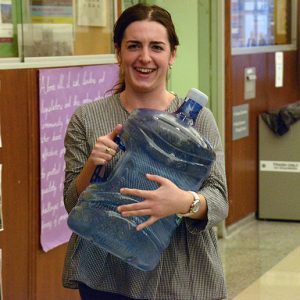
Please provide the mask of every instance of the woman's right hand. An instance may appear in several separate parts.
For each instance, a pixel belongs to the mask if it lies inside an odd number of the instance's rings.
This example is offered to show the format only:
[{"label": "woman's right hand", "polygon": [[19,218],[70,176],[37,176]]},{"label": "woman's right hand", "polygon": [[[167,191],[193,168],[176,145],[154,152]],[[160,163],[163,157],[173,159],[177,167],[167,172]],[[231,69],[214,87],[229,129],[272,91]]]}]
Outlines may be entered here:
[{"label": "woman's right hand", "polygon": [[91,178],[95,170],[96,166],[101,165],[106,165],[114,156],[118,151],[118,145],[114,141],[115,137],[120,134],[122,128],[122,124],[118,124],[111,133],[104,136],[99,137],[96,142],[92,151],[87,161],[76,180],[76,186],[77,194],[80,195],[86,188],[90,183]]},{"label": "woman's right hand", "polygon": [[116,142],[114,141],[117,136],[121,132],[122,126],[121,124],[118,124],[111,133],[108,134],[104,136],[102,136],[97,139],[93,149],[88,159],[89,163],[91,163],[95,166],[100,165],[105,165],[115,156],[119,149],[119,148]]}]

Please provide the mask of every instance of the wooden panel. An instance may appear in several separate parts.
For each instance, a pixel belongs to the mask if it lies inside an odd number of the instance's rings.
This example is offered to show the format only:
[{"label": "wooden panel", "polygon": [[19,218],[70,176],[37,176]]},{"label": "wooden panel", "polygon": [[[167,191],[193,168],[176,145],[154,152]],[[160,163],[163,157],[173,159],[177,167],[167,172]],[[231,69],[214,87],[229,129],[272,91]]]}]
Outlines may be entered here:
[{"label": "wooden panel", "polygon": [[[40,187],[39,178],[39,145],[38,122],[39,118],[38,113],[38,102],[37,79],[37,74],[35,70],[25,70],[28,74],[26,79],[26,83],[29,88],[28,90],[27,115],[29,116],[28,121],[28,127],[29,137],[28,141],[29,155],[28,160],[30,163],[28,167],[29,185],[29,195],[28,199],[29,207],[29,238],[28,242],[30,251],[30,256],[28,257],[29,263],[29,270],[28,274],[29,280],[29,294],[30,299],[35,299],[36,291],[36,268],[37,264],[36,253],[39,246],[39,185]],[[22,78],[20,73],[20,78]]]},{"label": "wooden panel", "polygon": [[[2,248],[3,262],[2,281],[3,279],[3,295],[4,299],[29,299],[28,260],[29,249],[28,244],[29,235],[28,208],[29,208],[28,199],[29,188],[28,187],[28,146],[27,101],[26,97],[28,90],[26,82],[17,77],[15,71],[2,71],[0,76],[1,82],[0,100],[2,143],[2,153],[1,161],[3,165],[2,182],[2,196],[4,231],[0,232],[0,247]],[[22,75],[26,78],[26,72]],[[16,90],[16,82],[19,83]]]},{"label": "wooden panel", "polygon": [[[53,300],[61,299],[66,300],[73,300],[80,299],[78,290],[66,289],[62,287],[62,278],[63,262],[65,254],[66,249],[66,245],[62,245],[45,253],[40,250],[37,254],[37,275],[36,279],[37,283],[36,289],[37,293],[37,297],[36,300],[42,299]],[[47,294],[47,299],[42,297]]]},{"label": "wooden panel", "polygon": [[[284,52],[284,86],[280,88],[275,88],[275,53],[268,53],[241,55],[231,56],[230,41],[230,1],[226,1],[225,7],[226,13],[226,25],[225,35],[226,47],[225,51],[226,63],[226,90],[225,94],[226,100],[225,150],[230,209],[227,224],[232,224],[252,213],[257,212],[258,192],[258,115],[263,112],[273,109],[280,108],[290,103],[300,100],[299,78],[300,76],[298,61],[299,53],[295,51]],[[244,104],[249,103],[249,136],[240,140],[232,141],[232,107],[238,105]],[[244,69],[248,67],[255,67],[257,72],[256,91],[256,98],[251,100],[244,100]]]}]

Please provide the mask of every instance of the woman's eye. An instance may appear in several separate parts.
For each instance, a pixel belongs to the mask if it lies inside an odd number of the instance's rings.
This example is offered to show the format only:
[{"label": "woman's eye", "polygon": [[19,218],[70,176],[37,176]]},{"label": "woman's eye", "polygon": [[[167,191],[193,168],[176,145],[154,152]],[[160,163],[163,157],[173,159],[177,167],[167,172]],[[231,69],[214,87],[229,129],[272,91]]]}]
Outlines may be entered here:
[{"label": "woman's eye", "polygon": [[140,46],[137,44],[129,44],[128,47],[128,49],[133,50],[138,48]]},{"label": "woman's eye", "polygon": [[153,45],[152,48],[154,51],[159,52],[164,50],[164,48],[162,46],[158,45]]}]

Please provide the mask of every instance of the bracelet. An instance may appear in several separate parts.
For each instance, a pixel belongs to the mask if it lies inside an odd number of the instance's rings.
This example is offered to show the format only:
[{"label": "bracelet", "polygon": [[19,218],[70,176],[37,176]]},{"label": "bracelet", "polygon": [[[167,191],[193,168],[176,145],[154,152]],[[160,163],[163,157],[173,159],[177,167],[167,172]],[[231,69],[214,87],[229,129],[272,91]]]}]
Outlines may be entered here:
[{"label": "bracelet", "polygon": [[184,214],[178,214],[176,215],[180,218],[185,217],[189,217],[197,213],[199,210],[201,206],[201,203],[199,195],[196,192],[192,191],[188,191],[193,195],[194,199],[194,200],[190,207],[189,212]]}]

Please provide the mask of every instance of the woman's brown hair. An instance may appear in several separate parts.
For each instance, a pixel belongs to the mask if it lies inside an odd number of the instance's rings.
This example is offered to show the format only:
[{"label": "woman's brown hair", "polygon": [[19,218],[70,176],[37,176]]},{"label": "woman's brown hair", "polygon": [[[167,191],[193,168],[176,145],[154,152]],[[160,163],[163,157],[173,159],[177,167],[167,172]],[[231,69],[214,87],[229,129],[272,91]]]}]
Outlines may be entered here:
[{"label": "woman's brown hair", "polygon": [[[170,45],[171,51],[174,51],[179,44],[179,40],[177,36],[173,22],[170,13],[166,10],[158,6],[154,5],[137,4],[126,9],[120,16],[115,24],[114,29],[114,35],[113,39],[115,47],[117,51],[121,49],[121,45],[124,35],[126,28],[132,23],[136,21],[141,21],[145,20],[158,22],[166,28]],[[115,94],[122,92],[125,88],[125,83],[122,72],[120,72],[119,81],[114,90]]]}]

